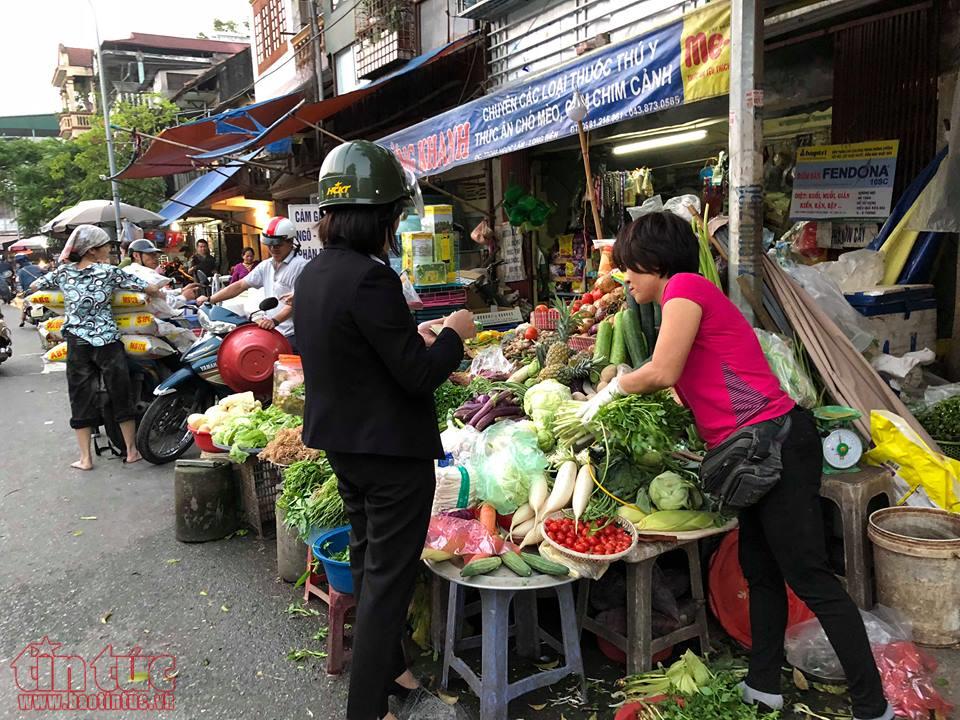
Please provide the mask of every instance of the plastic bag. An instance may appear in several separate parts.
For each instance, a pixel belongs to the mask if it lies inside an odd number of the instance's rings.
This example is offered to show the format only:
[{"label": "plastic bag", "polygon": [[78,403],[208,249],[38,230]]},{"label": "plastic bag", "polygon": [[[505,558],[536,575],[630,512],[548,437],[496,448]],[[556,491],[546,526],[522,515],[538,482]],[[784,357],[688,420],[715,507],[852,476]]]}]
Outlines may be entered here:
[{"label": "plastic bag", "polygon": [[[796,668],[820,678],[833,681],[844,681],[845,675],[839,660],[818,619],[814,617],[789,628],[786,634],[784,645],[787,661]],[[909,640],[913,637],[910,625],[895,610],[879,605],[871,612],[860,610],[871,646],[884,645],[892,642]]]},{"label": "plastic bag", "polygon": [[876,339],[870,330],[866,319],[851,306],[835,283],[812,267],[790,263],[784,266],[784,270],[815,300],[820,307],[838,326],[850,340],[859,352],[864,352]]},{"label": "plastic bag", "polygon": [[444,512],[465,509],[476,505],[476,486],[465,467],[449,465],[449,466],[435,468],[435,491],[431,513],[435,515]]},{"label": "plastic bag", "polygon": [[511,513],[528,500],[530,486],[533,480],[543,474],[548,464],[546,456],[538,447],[536,432],[532,422],[497,422],[479,435],[468,464],[468,471],[477,484],[477,498],[493,505],[499,514],[504,515]]},{"label": "plastic bag", "polygon": [[413,310],[421,310],[424,306],[422,300],[416,291],[406,271],[401,274],[403,294],[409,308]]},{"label": "plastic bag", "polygon": [[660,195],[656,195],[643,202],[642,206],[636,207],[628,207],[626,211],[630,214],[631,220],[636,220],[643,215],[655,212],[659,212],[664,210],[664,205]]},{"label": "plastic bag", "polygon": [[921,405],[921,409],[926,409],[931,407],[942,401],[960,394],[960,383],[952,383],[941,385],[931,385],[925,389]]},{"label": "plastic bag", "polygon": [[797,359],[792,347],[791,342],[775,334],[759,329],[754,329],[768,363],[780,382],[782,389],[796,402],[807,409],[815,407],[817,403],[817,395],[815,387],[812,381]]},{"label": "plastic bag", "polygon": [[476,356],[470,366],[469,373],[474,376],[481,376],[491,379],[500,378],[505,379],[513,372],[514,366],[504,355],[499,345],[494,345],[482,349]]},{"label": "plastic bag", "polygon": [[933,682],[937,666],[936,660],[910,642],[900,641],[881,645],[875,645],[872,649],[881,677],[885,696],[892,706],[897,717],[905,717],[911,720],[928,720],[931,712],[936,713],[936,718],[952,718],[953,706],[947,702],[935,688]]},{"label": "plastic bag", "polygon": [[867,249],[861,249],[845,253],[836,261],[819,263],[815,268],[829,278],[840,288],[843,293],[852,293],[872,288],[882,283],[884,272],[884,262],[882,253]]},{"label": "plastic bag", "polygon": [[960,510],[960,462],[933,451],[900,416],[888,411],[872,410],[871,415],[871,438],[876,447],[864,454],[864,461],[874,465],[886,465],[895,471],[894,479],[896,487],[907,495],[905,499],[907,504],[915,506],[934,506],[955,512]]},{"label": "plastic bag", "polygon": [[689,194],[670,198],[663,206],[663,210],[671,212],[681,217],[685,220],[689,222],[694,218],[688,209],[688,206],[693,207],[699,215],[701,211],[701,205],[699,197],[695,195]]},{"label": "plastic bag", "polygon": [[467,425],[461,428],[449,421],[447,429],[441,433],[441,442],[445,453],[450,454],[456,464],[465,466],[469,461],[479,433],[474,427]]},{"label": "plastic bag", "polygon": [[505,545],[501,538],[492,536],[477,520],[469,520],[447,515],[439,514],[431,517],[424,548],[453,555],[470,555],[481,553],[499,556]]}]

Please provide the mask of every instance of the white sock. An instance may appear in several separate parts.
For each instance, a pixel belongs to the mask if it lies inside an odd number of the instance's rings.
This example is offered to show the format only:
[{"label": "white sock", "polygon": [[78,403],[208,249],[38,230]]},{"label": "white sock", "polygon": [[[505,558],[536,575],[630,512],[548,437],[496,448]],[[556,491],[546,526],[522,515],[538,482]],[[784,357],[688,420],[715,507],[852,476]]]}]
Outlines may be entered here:
[{"label": "white sock", "polygon": [[764,705],[772,710],[779,710],[783,708],[784,700],[782,695],[766,693],[753,689],[744,682],[741,682],[738,686],[741,692],[741,696],[744,703],[751,705],[760,704]]}]

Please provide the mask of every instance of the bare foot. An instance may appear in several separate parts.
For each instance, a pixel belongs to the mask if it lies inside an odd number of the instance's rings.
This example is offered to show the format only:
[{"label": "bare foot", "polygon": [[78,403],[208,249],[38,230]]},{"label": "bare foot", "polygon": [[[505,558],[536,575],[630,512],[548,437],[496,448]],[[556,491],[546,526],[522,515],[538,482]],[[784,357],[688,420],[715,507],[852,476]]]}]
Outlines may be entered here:
[{"label": "bare foot", "polygon": [[88,471],[92,470],[93,466],[92,461],[84,462],[82,459],[70,464],[72,468],[84,471]]},{"label": "bare foot", "polygon": [[135,463],[142,460],[142,455],[138,452],[128,453],[128,454],[124,462],[127,464]]},{"label": "bare foot", "polygon": [[398,720],[396,716],[393,713],[389,712],[384,716],[385,717],[381,720]]}]

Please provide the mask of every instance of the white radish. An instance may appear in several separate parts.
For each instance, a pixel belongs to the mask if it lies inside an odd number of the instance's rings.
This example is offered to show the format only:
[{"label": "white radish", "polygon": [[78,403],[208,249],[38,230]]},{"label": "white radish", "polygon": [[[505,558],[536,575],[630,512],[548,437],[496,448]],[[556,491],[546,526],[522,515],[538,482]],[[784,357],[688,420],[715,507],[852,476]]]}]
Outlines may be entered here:
[{"label": "white radish", "polygon": [[534,520],[534,526],[528,531],[520,545],[520,549],[521,549],[529,545],[537,545],[543,542],[542,528],[542,524]]},{"label": "white radish", "polygon": [[552,491],[540,510],[537,518],[542,520],[552,513],[568,507],[573,494],[578,468],[577,462],[570,460],[563,463],[558,470]]},{"label": "white radish", "polygon": [[514,528],[512,528],[509,534],[512,539],[523,539],[534,527],[536,523],[535,518],[531,518],[519,524]]},{"label": "white radish", "polygon": [[575,526],[577,525],[589,502],[594,490],[594,485],[591,466],[588,462],[581,467],[576,478],[572,499],[572,504],[575,520]]},{"label": "white radish", "polygon": [[534,512],[535,517],[539,516],[541,507],[543,506],[547,499],[549,491],[547,480],[545,475],[541,473],[532,483],[530,489],[528,499],[528,503]]},{"label": "white radish", "polygon": [[525,523],[526,521],[534,519],[536,514],[535,512],[528,502],[518,508],[514,513],[512,517],[510,531],[511,536],[514,532],[514,528]]}]

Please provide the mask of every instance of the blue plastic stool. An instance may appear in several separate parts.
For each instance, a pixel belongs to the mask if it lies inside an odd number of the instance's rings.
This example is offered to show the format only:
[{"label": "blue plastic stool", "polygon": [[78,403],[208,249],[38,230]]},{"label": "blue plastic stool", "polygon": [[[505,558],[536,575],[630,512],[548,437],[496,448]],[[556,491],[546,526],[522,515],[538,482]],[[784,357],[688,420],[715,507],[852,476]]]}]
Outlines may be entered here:
[{"label": "blue plastic stool", "polygon": [[[447,688],[451,668],[460,676],[480,699],[480,720],[507,720],[509,701],[536,689],[551,685],[570,675],[579,675],[584,700],[587,691],[579,640],[576,612],[571,585],[575,578],[534,575],[529,578],[520,578],[504,567],[491,574],[469,578],[462,578],[457,567],[448,562],[428,563],[428,567],[440,577],[449,581],[449,594],[441,686]],[[510,683],[508,675],[508,646],[511,635],[516,637],[517,654],[521,657],[539,658],[541,642],[564,654],[564,665]],[[558,641],[539,627],[537,616],[537,591],[550,589],[556,592],[560,608],[562,641]],[[476,588],[480,593],[481,636],[462,637],[462,624],[465,618],[465,588]],[[477,675],[457,653],[462,650],[481,647],[481,675]],[[510,627],[508,612],[513,602],[516,622]]]}]

